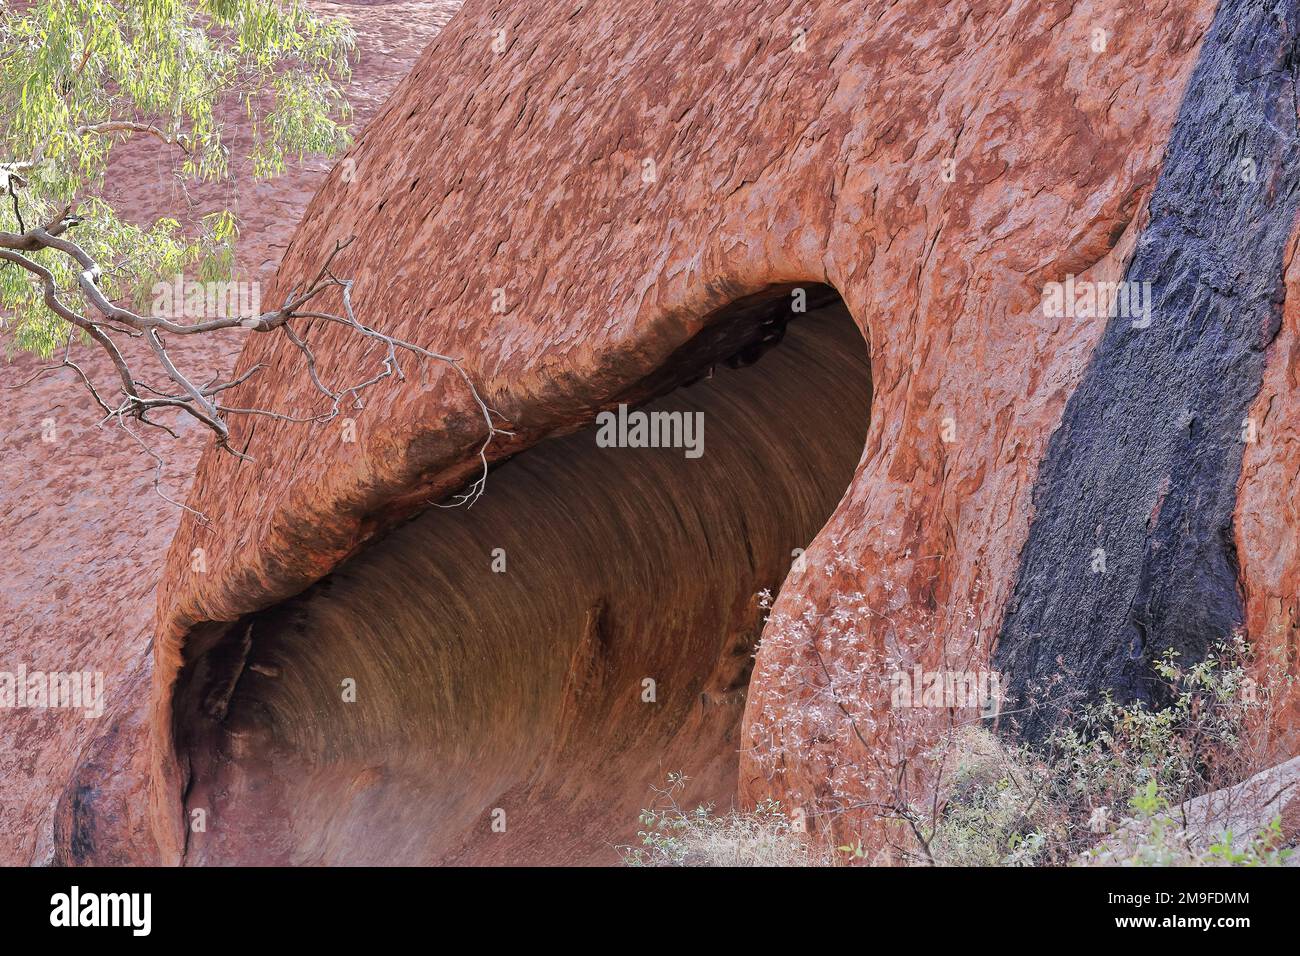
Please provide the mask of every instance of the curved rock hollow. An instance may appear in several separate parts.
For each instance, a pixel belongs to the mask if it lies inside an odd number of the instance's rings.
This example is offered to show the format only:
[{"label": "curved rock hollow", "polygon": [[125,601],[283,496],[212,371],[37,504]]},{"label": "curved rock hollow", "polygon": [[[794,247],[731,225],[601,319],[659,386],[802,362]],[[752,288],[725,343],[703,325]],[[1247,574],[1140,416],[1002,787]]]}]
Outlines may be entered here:
[{"label": "curved rock hollow", "polygon": [[791,320],[785,287],[729,310],[670,361],[643,411],[702,416],[703,454],[692,458],[685,448],[599,447],[596,426],[542,443],[492,470],[486,494],[470,508],[432,508],[394,530],[294,599],[236,622],[191,633],[175,696],[174,740],[190,780],[184,794],[186,818],[204,820],[187,835],[186,863],[409,864],[444,862],[609,862],[671,771],[688,775],[688,798],[729,807],[736,794],[745,692],[765,613],[761,591],[777,592],[792,563],[829,518],[855,473],[865,442],[872,383],[866,343],[835,292],[822,286],[809,291],[810,311]]}]

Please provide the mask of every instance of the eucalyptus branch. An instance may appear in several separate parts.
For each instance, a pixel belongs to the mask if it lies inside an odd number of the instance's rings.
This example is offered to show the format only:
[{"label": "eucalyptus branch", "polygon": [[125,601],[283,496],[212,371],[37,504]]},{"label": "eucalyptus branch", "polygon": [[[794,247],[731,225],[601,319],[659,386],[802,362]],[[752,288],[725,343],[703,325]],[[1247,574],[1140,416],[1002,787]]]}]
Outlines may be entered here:
[{"label": "eucalyptus branch", "polygon": [[[246,157],[257,179],[276,175],[293,156],[330,155],[347,146],[350,108],[344,93],[356,36],[343,17],[315,13],[305,0],[197,0],[141,4],[136,0],[36,1],[5,12],[0,38],[0,231],[0,260],[0,315],[11,344],[45,360],[36,376],[69,369],[89,391],[104,417],[127,430],[156,461],[155,488],[161,478],[161,460],[132,426],[135,421],[176,434],[154,416],[161,412],[188,415],[213,433],[220,449],[243,458],[231,443],[229,421],[236,415],[268,416],[286,421],[322,421],[396,368],[396,355],[415,350],[393,339],[389,359],[371,379],[346,388],[326,386],[302,331],[288,326],[301,311],[322,311],[318,297],[340,283],[329,271],[337,246],[314,282],[273,311],[188,322],[134,310],[121,302],[128,289],[141,289],[149,276],[176,273],[199,261],[206,273],[228,272],[237,231],[231,198],[215,213],[198,214],[189,185],[205,181],[233,188],[231,148],[220,116],[224,98],[239,97],[252,133]],[[329,396],[327,405],[306,416],[244,406],[230,393],[265,369],[259,365],[229,380],[199,381],[174,352],[174,336],[202,335],[234,327],[284,335],[308,359],[313,388]],[[119,144],[141,136],[161,144],[196,234],[168,215],[146,226],[121,215],[106,192],[112,155]],[[115,381],[100,381],[70,357],[74,338],[86,339],[109,357]],[[83,229],[72,198],[77,196],[94,228]],[[366,329],[351,315],[334,317],[354,330]],[[124,339],[136,340],[146,349],[122,351]],[[496,434],[488,411],[488,442]],[[367,328],[367,338],[387,338]]]},{"label": "eucalyptus branch", "polygon": [[157,139],[165,145],[175,145],[187,154],[193,150],[190,138],[181,133],[170,133],[150,123],[126,120],[116,120],[90,124],[81,125],[72,130],[77,137],[110,135],[122,133],[141,133],[149,135]]}]

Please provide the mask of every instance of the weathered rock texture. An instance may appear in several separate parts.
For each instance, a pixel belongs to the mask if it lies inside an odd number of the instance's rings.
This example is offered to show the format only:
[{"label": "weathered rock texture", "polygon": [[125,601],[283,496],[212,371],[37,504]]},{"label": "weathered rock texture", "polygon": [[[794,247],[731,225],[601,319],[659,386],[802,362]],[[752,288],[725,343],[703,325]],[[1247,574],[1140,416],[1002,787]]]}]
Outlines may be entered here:
[{"label": "weathered rock texture", "polygon": [[[800,641],[770,634],[750,698],[751,723],[778,728],[740,759],[745,793],[790,789],[814,808],[854,781],[839,778],[853,740],[826,702],[797,679],[818,644],[837,637],[833,658],[844,669],[891,638],[873,619],[843,622],[844,594],[864,608],[892,600],[880,582],[894,581],[912,605],[970,603],[983,627],[995,625],[1028,523],[1027,494],[1041,455],[1102,323],[1045,321],[1037,311],[1042,283],[1071,273],[1116,278],[1133,239],[1211,9],[1172,9],[1140,35],[1114,28],[1135,21],[1126,5],[992,5],[961,15],[924,4],[795,5],[776,17],[760,4],[667,11],[602,4],[548,11],[472,2],[437,41],[354,151],[356,179],[331,178],[313,203],[282,268],[279,294],[311,271],[334,240],[359,235],[341,269],[357,279],[356,307],[367,320],[466,360],[466,366],[518,435],[490,449],[498,457],[584,423],[614,400],[646,396],[646,380],[690,376],[673,359],[730,302],[785,282],[826,282],[838,289],[871,344],[876,396],[864,460],[839,507],[784,590],[777,617],[814,615]],[[301,591],[383,528],[461,486],[472,472],[480,427],[460,381],[434,366],[376,397],[356,417],[359,441],[345,444],[339,430],[258,424],[253,467],[205,457],[193,502],[214,524],[182,526],[162,590],[155,717],[159,834],[181,850],[179,791],[194,769],[184,751],[173,764],[169,748],[189,725],[169,708],[187,634],[205,622],[230,621]],[[289,407],[309,393],[292,357],[252,345],[240,361],[273,368],[240,399]],[[363,349],[328,331],[318,341],[335,378],[362,375]],[[211,571],[203,577],[188,572],[192,549],[205,547]],[[1105,54],[1092,49],[1095,29],[1112,30]],[[934,635],[917,653],[932,660],[945,635]],[[942,418],[954,418],[955,442],[941,441]],[[494,290],[504,290],[505,315],[493,313]],[[504,52],[490,43],[504,29]]]},{"label": "weathered rock texture", "polygon": [[[488,497],[465,513],[428,509],[476,476],[483,424],[460,378],[441,365],[408,363],[406,382],[381,384],[360,408],[322,428],[260,420],[237,433],[256,462],[205,452],[190,503],[210,521],[182,520],[159,592],[151,729],[153,831],[165,860],[458,860],[589,859],[634,828],[635,790],[674,769],[699,772],[705,792],[725,799],[735,759],[741,797],[785,796],[823,823],[869,827],[847,808],[913,777],[927,727],[891,711],[880,680],[894,668],[984,665],[1020,572],[1021,551],[1043,512],[1030,496],[1068,400],[1116,351],[1104,318],[1050,319],[1039,308],[1043,284],[1067,277],[1111,282],[1160,258],[1178,203],[1148,207],[1172,133],[1194,96],[1264,104],[1286,136],[1296,117],[1276,95],[1294,61],[1277,58],[1274,20],[1261,18],[1258,61],[1280,75],[1226,74],[1230,90],[1189,85],[1216,12],[1210,2],[821,3],[526,5],[470,0],[429,49],[311,204],[268,295],[275,300],[312,275],[336,240],[358,236],[339,264],[365,322],[457,357],[516,434],[492,444]],[[1247,622],[1268,642],[1294,613],[1295,558],[1277,489],[1295,478],[1286,409],[1295,316],[1269,352],[1260,399],[1250,389],[1277,316],[1265,306],[1289,207],[1281,146],[1256,156],[1264,201],[1218,198],[1244,232],[1220,245],[1253,280],[1240,288],[1256,311],[1226,317],[1224,337],[1253,356],[1211,412],[1217,424],[1271,394],[1261,441],[1247,451],[1237,509]],[[774,376],[752,401],[776,400],[766,436],[741,427],[708,492],[641,516],[659,534],[633,551],[614,533],[624,509],[712,473],[633,464],[625,449],[595,451],[581,435],[600,409],[659,396],[771,331],[774,304],[821,283],[838,290],[870,350],[870,426],[850,480],[841,442],[867,419],[865,377],[842,370],[858,344],[797,333],[719,387],[705,433],[755,376]],[[833,512],[785,578],[754,667],[741,724],[735,702],[716,703],[722,664],[752,626],[745,594],[781,579],[774,558],[812,528],[841,491]],[[237,368],[266,363],[238,402],[305,412],[314,394],[297,356],[253,336]],[[1176,504],[1222,537],[1241,448],[1202,442],[1214,506],[1203,511],[1184,482]],[[329,381],[363,380],[380,358],[357,339],[323,327],[311,339]],[[77,799],[58,841],[76,859],[96,859],[100,795]],[[1248,110],[1240,127],[1178,132],[1167,177],[1189,186],[1177,151],[1208,135],[1215,156],[1236,157],[1235,129],[1256,130]],[[1213,366],[1198,367],[1152,394],[1193,399]],[[815,483],[774,463],[805,444]],[[490,548],[500,546],[516,571],[489,577]],[[659,681],[654,716],[640,702],[644,677]],[[1135,386],[1124,414],[1142,416],[1151,398]],[[187,833],[186,811],[207,810],[207,831]],[[819,344],[835,352],[820,375],[808,373]],[[1173,408],[1131,426],[1153,437]],[[338,699],[345,678],[358,678],[356,704]],[[817,502],[791,504],[795,487],[817,488]],[[757,406],[741,400],[735,421],[755,424]],[[510,822],[502,840],[489,827],[496,807]],[[1115,572],[1141,584],[1136,557]],[[1153,343],[1131,360],[1160,365]],[[1189,297],[1197,282],[1161,276]],[[1112,659],[1109,624],[1097,659]],[[519,569],[548,568],[547,585]],[[1031,647],[1035,630],[1006,632]]]},{"label": "weathered rock texture", "polygon": [[[1197,661],[1244,624],[1232,521],[1243,450],[1258,434],[1246,415],[1261,386],[1267,350],[1279,331],[1284,295],[1284,260],[1300,200],[1300,149],[1295,68],[1300,59],[1300,9],[1290,3],[1262,4],[1223,0],[1188,87],[1127,281],[1151,284],[1150,313],[1112,319],[1049,447],[1034,496],[1035,516],[996,657],[1021,708],[1016,720],[1033,736],[1070,717],[1072,703],[1110,689],[1124,699],[1154,700],[1160,688],[1149,665],[1169,651]],[[1056,674],[1069,675],[1064,685],[1049,689]]]},{"label": "weathered rock texture", "polygon": [[[388,535],[298,597],[236,624],[231,640],[203,654],[208,634],[191,633],[186,654],[196,660],[176,689],[178,745],[191,766],[185,809],[207,811],[212,826],[189,837],[185,862],[417,864],[460,861],[516,863],[610,862],[651,791],[674,769],[690,773],[692,797],[728,806],[736,794],[740,717],[764,613],[754,595],[779,588],[793,552],[814,538],[852,476],[865,438],[870,392],[865,344],[842,305],[799,318],[780,347],[752,368],[718,373],[649,406],[651,411],[703,416],[704,455],[692,460],[680,449],[598,448],[593,428],[543,444],[492,472],[491,492],[471,509],[432,510]],[[342,703],[346,679],[356,681],[356,703]],[[494,832],[492,814],[504,810],[505,832]]]}]

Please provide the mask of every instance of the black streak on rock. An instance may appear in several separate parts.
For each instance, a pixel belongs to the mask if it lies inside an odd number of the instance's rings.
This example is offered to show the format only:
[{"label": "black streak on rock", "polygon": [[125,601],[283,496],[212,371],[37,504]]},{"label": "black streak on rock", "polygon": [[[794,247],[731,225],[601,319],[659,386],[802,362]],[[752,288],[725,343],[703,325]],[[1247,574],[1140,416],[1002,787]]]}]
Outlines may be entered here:
[{"label": "black streak on rock", "polygon": [[62,852],[56,852],[55,861],[58,865],[68,866],[83,865],[94,859],[96,851],[95,804],[98,793],[94,786],[79,785],[69,791],[65,796],[67,803],[66,825],[57,829],[68,831],[56,841]]},{"label": "black streak on rock", "polygon": [[[1151,665],[1169,648],[1194,661],[1244,620],[1231,522],[1243,451],[1243,422],[1261,383],[1267,348],[1280,327],[1285,249],[1296,217],[1300,159],[1297,143],[1297,47],[1300,4],[1226,0],[1219,6],[1182,104],[1150,207],[1151,221],[1138,243],[1126,279],[1152,282],[1152,325],[1136,329],[1131,318],[1113,317],[1047,451],[1034,492],[1035,515],[995,653],[1020,731],[1035,740],[1107,689],[1123,700],[1160,701]],[[1105,572],[1094,571],[1097,549],[1104,549]],[[1057,673],[1065,682],[1042,694]]]}]

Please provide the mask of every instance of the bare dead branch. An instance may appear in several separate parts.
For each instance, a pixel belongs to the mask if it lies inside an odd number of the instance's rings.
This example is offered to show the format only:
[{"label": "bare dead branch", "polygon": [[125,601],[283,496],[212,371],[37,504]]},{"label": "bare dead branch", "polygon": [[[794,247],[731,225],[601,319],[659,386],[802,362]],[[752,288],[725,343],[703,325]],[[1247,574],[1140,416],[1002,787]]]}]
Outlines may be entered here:
[{"label": "bare dead branch", "polygon": [[157,495],[170,504],[193,515],[203,524],[208,524],[209,520],[205,514],[167,495],[162,489],[162,472],[164,464],[163,458],[145,443],[141,437],[130,428],[125,419],[119,415],[118,420],[120,426],[155,463],[155,467],[153,479],[153,489]]},{"label": "bare dead branch", "polygon": [[[232,446],[227,415],[261,416],[293,423],[325,423],[338,415],[347,399],[356,408],[364,408],[363,392],[387,378],[403,381],[402,352],[449,366],[464,382],[484,423],[484,439],[477,452],[482,469],[477,479],[442,508],[473,504],[483,493],[489,468],[488,450],[496,436],[513,434],[496,424],[499,416],[485,401],[459,359],[386,334],[357,320],[352,301],[353,280],[340,278],[332,271],[335,260],[353,241],[336,242],[310,283],[291,292],[281,308],[255,315],[237,315],[186,323],[163,316],[142,315],[111,301],[101,286],[103,271],[86,249],[65,234],[82,221],[71,205],[60,210],[48,223],[15,233],[0,231],[0,262],[8,262],[27,271],[39,282],[47,308],[84,333],[109,356],[120,381],[121,401],[113,407],[80,367],[68,359],[37,374],[65,367],[72,368],[105,414],[105,420],[116,419],[151,456],[157,456],[124,422],[133,419],[176,435],[170,427],[148,417],[151,411],[173,409],[200,422],[214,434],[219,448],[245,461],[250,457]],[[236,327],[262,333],[280,331],[303,356],[314,390],[330,402],[326,410],[306,416],[223,403],[214,396],[243,384],[264,367],[258,364],[229,381],[197,385],[173,360],[162,335],[200,335]],[[384,355],[375,373],[354,384],[332,388],[322,379],[317,359],[306,337],[290,325],[295,319],[338,325],[383,347]],[[74,268],[78,292],[93,311],[83,316],[62,301],[53,272],[30,255],[47,249],[62,254]],[[155,385],[134,373],[109,333],[143,338],[166,379],[166,386]],[[343,315],[306,307],[330,290],[337,290],[343,305]],[[86,132],[110,133],[109,125],[153,133],[130,124],[103,124]],[[10,189],[17,179],[10,173]]]}]

